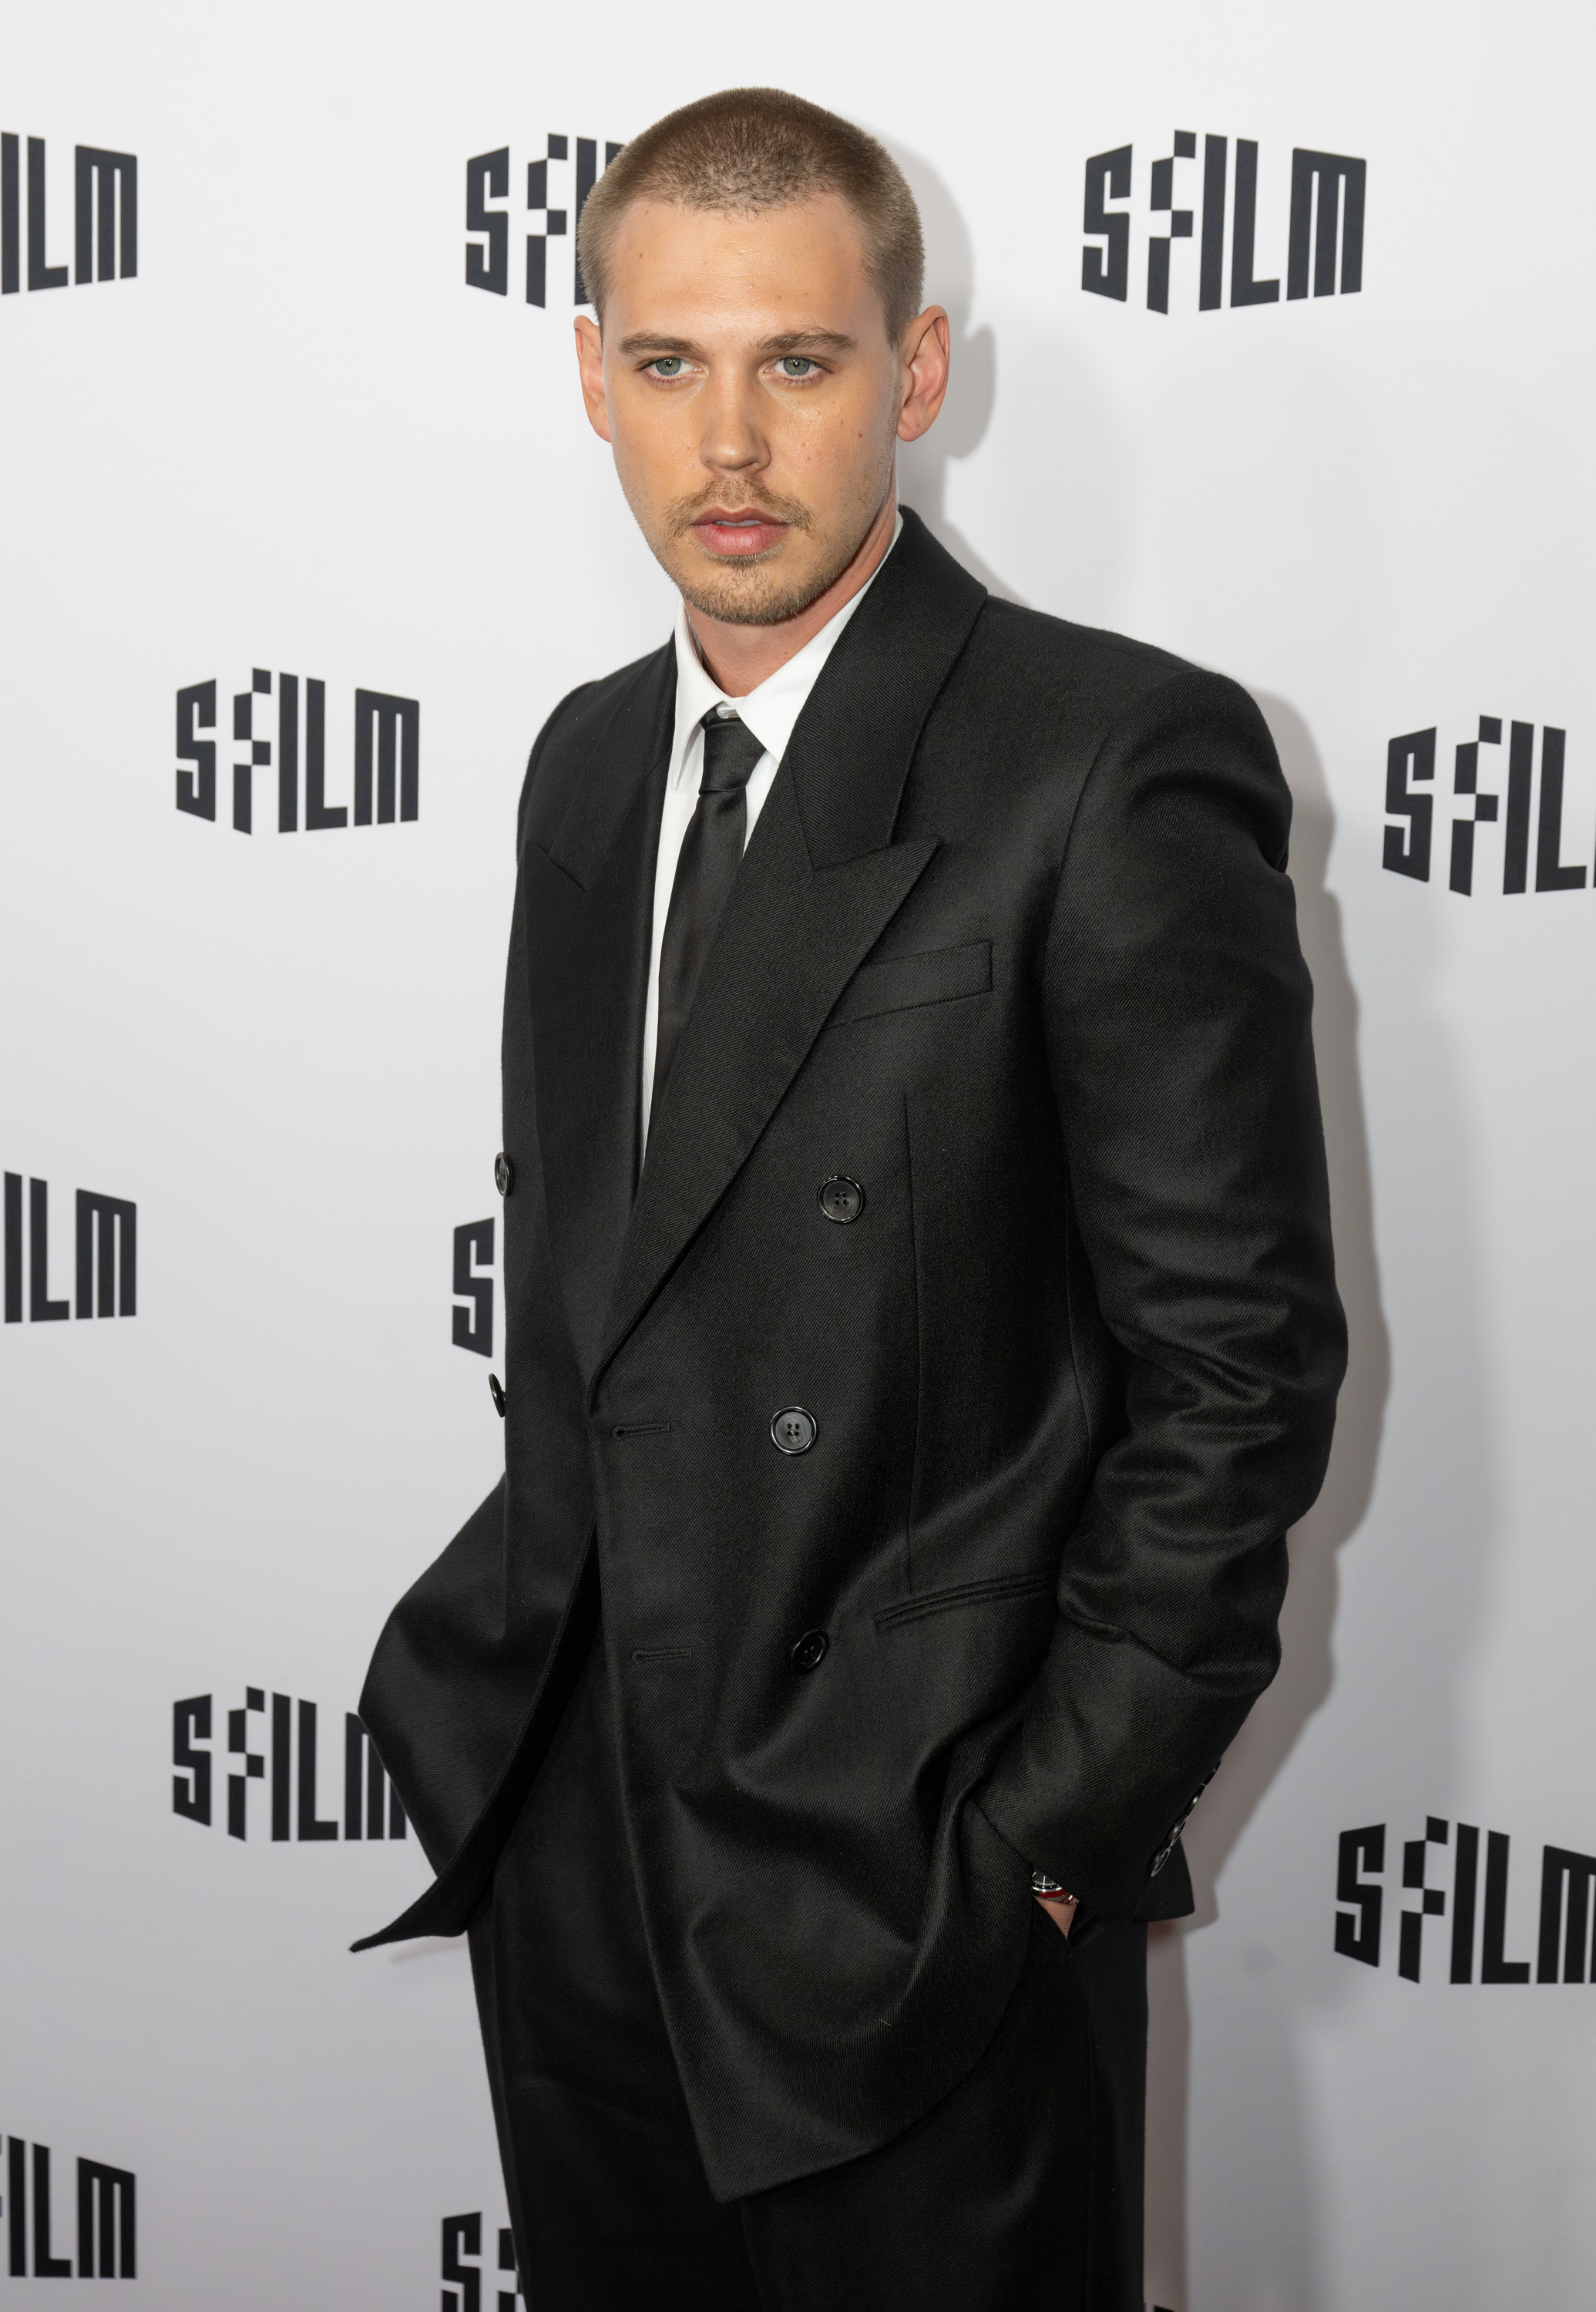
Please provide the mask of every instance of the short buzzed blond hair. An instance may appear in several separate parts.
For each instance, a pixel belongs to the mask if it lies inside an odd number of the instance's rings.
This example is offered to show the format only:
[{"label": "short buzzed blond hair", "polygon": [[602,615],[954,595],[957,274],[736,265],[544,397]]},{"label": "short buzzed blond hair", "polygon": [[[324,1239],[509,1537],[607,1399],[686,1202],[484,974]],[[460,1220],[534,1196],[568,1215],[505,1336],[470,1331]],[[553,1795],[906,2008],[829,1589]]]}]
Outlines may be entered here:
[{"label": "short buzzed blond hair", "polygon": [[842,118],[790,93],[767,87],[719,92],[667,115],[625,145],[597,184],[582,210],[577,258],[601,327],[615,236],[626,210],[637,199],[651,198],[720,214],[750,215],[832,192],[846,201],[860,225],[867,268],[881,299],[888,337],[895,346],[922,302],[925,246],[917,206],[900,169],[880,142]]}]

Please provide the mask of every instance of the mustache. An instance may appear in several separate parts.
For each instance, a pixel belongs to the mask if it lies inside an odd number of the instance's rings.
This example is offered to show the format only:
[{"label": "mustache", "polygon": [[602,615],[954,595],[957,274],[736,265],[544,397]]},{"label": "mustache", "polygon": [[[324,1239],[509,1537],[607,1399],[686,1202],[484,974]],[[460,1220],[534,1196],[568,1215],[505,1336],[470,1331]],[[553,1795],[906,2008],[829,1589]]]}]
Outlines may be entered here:
[{"label": "mustache", "polygon": [[[736,486],[735,510],[761,513],[794,530],[808,530],[813,525],[808,509],[796,500],[785,499],[757,486],[744,483]],[[714,486],[688,498],[676,501],[668,511],[670,535],[683,537],[713,506],[726,506],[732,495],[723,486]]]}]

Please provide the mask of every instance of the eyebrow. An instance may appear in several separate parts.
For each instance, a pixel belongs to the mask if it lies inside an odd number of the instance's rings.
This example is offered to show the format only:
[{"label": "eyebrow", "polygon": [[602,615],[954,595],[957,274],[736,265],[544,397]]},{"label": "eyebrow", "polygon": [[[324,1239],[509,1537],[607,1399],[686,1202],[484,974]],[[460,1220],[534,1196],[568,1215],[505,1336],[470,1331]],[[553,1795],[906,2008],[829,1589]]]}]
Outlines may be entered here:
[{"label": "eyebrow", "polygon": [[[843,353],[856,350],[856,340],[843,333],[817,329],[787,332],[765,340],[755,350],[765,357],[781,357],[815,349]],[[698,350],[691,340],[653,333],[637,333],[622,339],[618,350],[624,358],[648,353],[656,355],[691,357]]]},{"label": "eyebrow", "polygon": [[766,340],[759,350],[775,355],[795,353],[811,347],[838,352],[855,350],[856,341],[846,334],[823,330],[805,330],[789,333]]}]

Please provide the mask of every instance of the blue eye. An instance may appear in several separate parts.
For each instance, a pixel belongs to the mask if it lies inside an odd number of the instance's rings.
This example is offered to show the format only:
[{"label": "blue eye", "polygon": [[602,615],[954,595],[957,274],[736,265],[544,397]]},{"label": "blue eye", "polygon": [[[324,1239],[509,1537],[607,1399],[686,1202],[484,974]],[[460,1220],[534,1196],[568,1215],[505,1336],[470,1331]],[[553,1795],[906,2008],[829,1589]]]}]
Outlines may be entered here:
[{"label": "blue eye", "polygon": [[783,357],[780,364],[782,374],[796,380],[815,370],[817,366],[810,357],[799,356]]},{"label": "blue eye", "polygon": [[672,378],[681,373],[684,366],[682,358],[679,356],[662,356],[650,365],[657,375]]}]

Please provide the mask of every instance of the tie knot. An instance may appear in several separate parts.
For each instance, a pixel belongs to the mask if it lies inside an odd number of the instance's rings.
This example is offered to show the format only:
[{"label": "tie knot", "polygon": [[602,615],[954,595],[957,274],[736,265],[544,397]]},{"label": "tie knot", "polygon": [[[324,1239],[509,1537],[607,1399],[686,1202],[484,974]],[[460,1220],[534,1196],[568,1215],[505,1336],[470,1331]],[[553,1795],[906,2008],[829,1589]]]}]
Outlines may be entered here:
[{"label": "tie knot", "polygon": [[704,719],[704,758],[699,793],[706,795],[732,793],[741,791],[765,750],[761,741],[739,718],[722,716],[715,710]]}]

